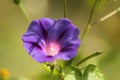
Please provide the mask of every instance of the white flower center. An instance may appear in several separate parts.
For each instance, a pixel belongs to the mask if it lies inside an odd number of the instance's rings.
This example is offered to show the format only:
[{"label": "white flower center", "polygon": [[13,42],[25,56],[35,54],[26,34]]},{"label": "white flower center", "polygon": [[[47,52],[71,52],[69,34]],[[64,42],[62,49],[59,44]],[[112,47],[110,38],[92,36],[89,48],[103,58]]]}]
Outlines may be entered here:
[{"label": "white flower center", "polygon": [[58,53],[60,49],[59,45],[55,43],[49,43],[49,46],[47,43],[45,50],[46,54],[50,56],[55,56],[57,53],[58,55]]}]

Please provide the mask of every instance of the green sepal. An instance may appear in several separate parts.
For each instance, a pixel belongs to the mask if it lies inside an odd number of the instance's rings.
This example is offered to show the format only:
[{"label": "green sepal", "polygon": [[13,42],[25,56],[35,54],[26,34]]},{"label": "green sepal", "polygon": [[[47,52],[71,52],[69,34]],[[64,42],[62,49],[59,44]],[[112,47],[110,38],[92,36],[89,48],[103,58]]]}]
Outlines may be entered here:
[{"label": "green sepal", "polygon": [[73,60],[74,59],[70,59],[72,60],[64,61],[64,66],[66,66],[71,65],[71,64]]}]

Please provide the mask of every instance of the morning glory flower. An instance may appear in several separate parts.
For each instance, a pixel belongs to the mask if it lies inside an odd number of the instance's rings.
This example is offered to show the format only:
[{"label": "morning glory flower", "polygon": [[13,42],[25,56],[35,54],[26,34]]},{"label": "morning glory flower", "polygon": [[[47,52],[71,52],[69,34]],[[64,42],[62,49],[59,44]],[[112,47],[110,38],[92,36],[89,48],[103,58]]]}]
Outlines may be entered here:
[{"label": "morning glory flower", "polygon": [[24,46],[27,51],[32,58],[38,62],[42,63],[43,62],[51,62],[57,60],[69,60],[76,56],[77,50],[80,45],[80,41],[78,37],[79,33],[79,31],[77,27],[73,24],[72,24],[70,20],[66,18],[61,18],[56,20],[48,18],[42,18],[38,20],[33,20],[30,25],[27,31],[22,37],[23,43],[24,41]]}]

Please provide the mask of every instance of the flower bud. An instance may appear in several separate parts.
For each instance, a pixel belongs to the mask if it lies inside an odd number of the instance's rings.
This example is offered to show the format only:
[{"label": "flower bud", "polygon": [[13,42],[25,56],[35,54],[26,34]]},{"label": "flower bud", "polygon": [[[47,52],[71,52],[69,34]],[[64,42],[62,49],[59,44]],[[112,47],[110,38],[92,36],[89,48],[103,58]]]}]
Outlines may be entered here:
[{"label": "flower bud", "polygon": [[22,0],[13,0],[13,2],[17,5],[19,5],[21,1]]}]

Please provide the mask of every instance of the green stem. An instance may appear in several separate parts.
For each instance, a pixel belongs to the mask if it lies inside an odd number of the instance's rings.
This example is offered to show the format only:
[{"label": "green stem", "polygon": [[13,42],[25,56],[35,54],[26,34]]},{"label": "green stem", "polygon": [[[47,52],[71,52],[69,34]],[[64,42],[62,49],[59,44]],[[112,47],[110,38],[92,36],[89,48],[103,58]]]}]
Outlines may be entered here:
[{"label": "green stem", "polygon": [[51,77],[52,77],[55,67],[55,65],[51,65],[50,67],[51,71]]},{"label": "green stem", "polygon": [[64,80],[63,71],[61,65],[60,67],[60,71],[59,72],[61,80]]},{"label": "green stem", "polygon": [[67,0],[64,0],[64,18],[68,17],[67,16]]},{"label": "green stem", "polygon": [[98,21],[92,24],[92,26],[101,22],[105,21],[106,20],[120,11],[120,7],[117,8],[117,9],[111,12],[105,16],[103,17]]},{"label": "green stem", "polygon": [[56,75],[61,79],[59,80],[64,80],[63,71],[62,66],[59,65],[59,68],[57,69],[56,70],[58,74]]},{"label": "green stem", "polygon": [[90,17],[89,18],[86,26],[84,30],[82,35],[81,36],[81,40],[83,40],[83,39],[87,33],[88,33],[91,28],[91,22],[95,11],[96,7],[98,4],[99,0],[96,0],[93,5],[90,13]]},{"label": "green stem", "polygon": [[61,74],[59,75],[61,80],[64,80],[64,76]]},{"label": "green stem", "polygon": [[28,21],[29,23],[30,21],[30,19],[27,12],[21,2],[19,5],[18,5],[21,10]]},{"label": "green stem", "polygon": [[76,66],[78,66],[84,62],[88,60],[101,54],[103,53],[101,52],[97,52],[93,53],[93,54],[88,56],[82,60],[77,63]]}]

